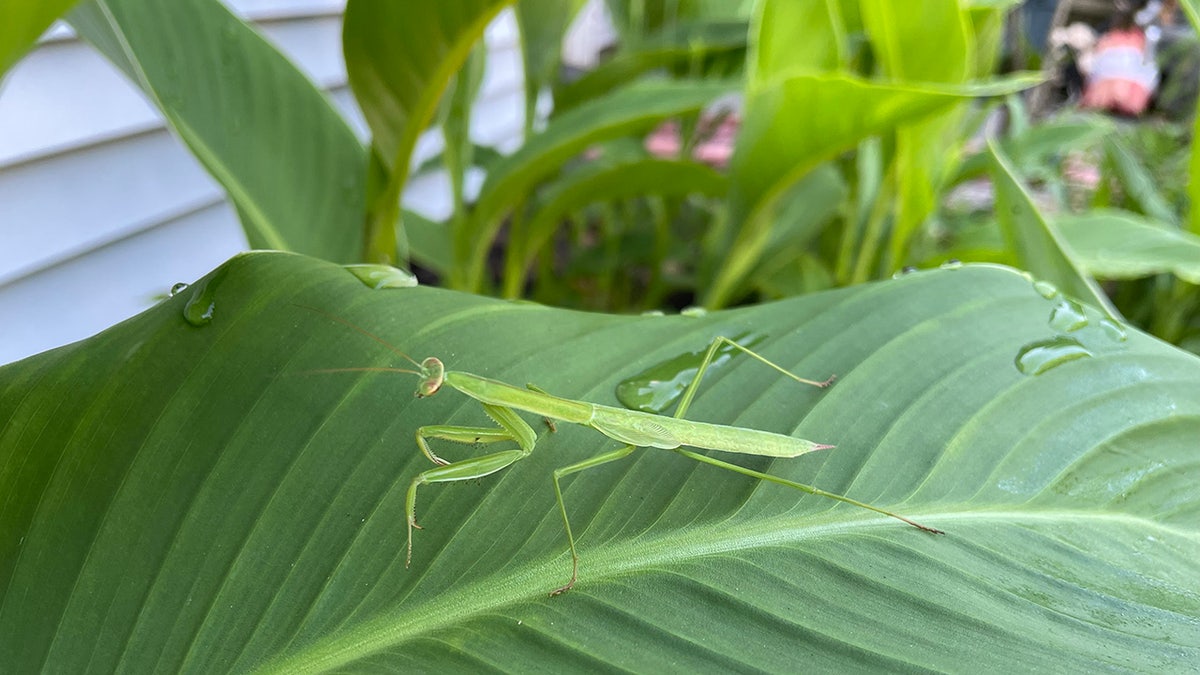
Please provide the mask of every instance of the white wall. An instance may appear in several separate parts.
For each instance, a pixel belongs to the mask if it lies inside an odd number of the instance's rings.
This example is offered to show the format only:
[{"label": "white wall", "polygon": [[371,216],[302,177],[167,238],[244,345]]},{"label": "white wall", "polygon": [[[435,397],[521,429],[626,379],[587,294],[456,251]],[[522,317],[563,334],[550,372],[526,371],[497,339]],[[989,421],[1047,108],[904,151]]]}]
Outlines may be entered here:
[{"label": "white wall", "polygon": [[[192,282],[247,246],[236,217],[219,187],[164,125],[162,117],[124,76],[63,25],[57,25],[5,78],[0,94],[0,365],[89,336],[149,307],[176,282]],[[233,10],[251,21],[329,95],[364,140],[365,128],[347,84],[340,46],[342,0],[226,0]],[[510,151],[520,145],[523,122],[522,72],[516,24],[506,11],[487,29],[488,67],[474,116],[472,134],[476,141]],[[451,205],[444,175],[415,175],[406,190],[405,205],[435,218],[445,218]],[[439,151],[441,137],[427,134],[418,145],[418,161]]]}]

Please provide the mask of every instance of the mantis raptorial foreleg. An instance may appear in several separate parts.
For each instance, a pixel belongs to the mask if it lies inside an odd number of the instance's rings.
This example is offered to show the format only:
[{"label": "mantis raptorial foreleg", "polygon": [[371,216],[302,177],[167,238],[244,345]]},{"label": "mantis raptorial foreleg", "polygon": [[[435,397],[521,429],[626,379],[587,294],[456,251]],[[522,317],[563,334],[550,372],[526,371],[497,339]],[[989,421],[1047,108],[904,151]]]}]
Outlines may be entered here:
[{"label": "mantis raptorial foreleg", "polygon": [[[407,493],[406,512],[408,523],[408,537],[406,567],[411,563],[413,529],[423,529],[415,521],[416,496],[418,487],[425,484],[474,480],[497,472],[526,457],[532,452],[537,437],[532,428],[511,409],[482,403],[486,413],[500,425],[501,429],[447,426],[423,427],[417,431],[418,443],[428,458],[441,466],[421,473],[413,480]],[[495,442],[505,440],[515,441],[520,449],[504,451],[451,463],[446,462],[428,450],[427,438],[438,438],[461,442]]]},{"label": "mantis raptorial foreleg", "polygon": [[430,425],[419,428],[416,434],[417,443],[423,454],[435,464],[441,466],[447,466],[451,463],[432,452],[427,442],[428,439],[438,439],[467,444],[485,444],[509,440],[516,440],[511,432],[505,429],[436,425]]}]

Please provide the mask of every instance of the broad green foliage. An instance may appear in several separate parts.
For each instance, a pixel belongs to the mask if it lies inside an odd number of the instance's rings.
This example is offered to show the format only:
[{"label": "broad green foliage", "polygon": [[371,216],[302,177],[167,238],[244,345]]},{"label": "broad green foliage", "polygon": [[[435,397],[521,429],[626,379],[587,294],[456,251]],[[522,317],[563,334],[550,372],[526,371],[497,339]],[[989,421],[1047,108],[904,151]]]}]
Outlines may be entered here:
[{"label": "broad green foliage", "polygon": [[719,95],[733,90],[733,83],[724,81],[710,82],[691,82],[649,81],[625,88],[572,110],[555,120],[541,133],[530,139],[516,152],[494,164],[483,185],[468,224],[459,232],[454,233],[458,276],[451,279],[469,290],[479,288],[483,283],[487,253],[502,224],[502,219],[528,198],[539,182],[561,169],[563,164],[594,144],[622,136],[634,131],[646,131],[671,116],[696,112]]},{"label": "broad green foliage", "polygon": [[847,60],[847,35],[837,3],[821,2],[762,2],[757,5],[756,25],[764,27],[759,32],[749,59],[747,77],[752,88],[761,82],[779,78],[790,71],[807,72],[829,72],[843,66]]},{"label": "broad green foliage", "polygon": [[362,217],[365,201],[366,155],[346,123],[308,79],[264,39],[215,0],[89,0],[67,17],[76,29],[130,78],[159,108],[175,132],[224,188],[236,207],[251,247],[296,251],[340,262],[358,261],[362,246]]},{"label": "broad green foliage", "polygon": [[408,175],[409,162],[418,137],[432,119],[439,100],[490,21],[510,0],[453,0],[431,3],[420,0],[349,0],[344,14],[343,47],[349,81],[373,135],[372,146],[375,168],[382,174],[368,195],[368,206],[365,256],[375,261],[394,260],[400,194]]},{"label": "broad green foliage", "polygon": [[702,65],[711,60],[718,63],[741,63],[747,47],[747,31],[745,22],[708,21],[683,23],[668,27],[659,32],[641,37],[636,43],[636,48],[621,50],[571,82],[557,82],[553,94],[556,113],[564,112],[576,106],[608,93],[656,69],[691,72],[697,70],[697,62],[701,63],[701,72],[705,72]]},{"label": "broad green foliage", "polygon": [[1009,248],[1021,263],[1021,267],[1056,283],[1076,296],[1106,309],[1112,316],[1116,314],[1106,297],[1094,282],[1084,275],[1069,244],[1041,214],[1026,189],[1020,182],[1008,160],[994,142],[989,141],[988,149],[993,161],[993,183],[996,194],[996,213]]},{"label": "broad green foliage", "polygon": [[[752,273],[763,252],[782,196],[817,166],[867,138],[961,102],[967,97],[993,91],[992,86],[952,87],[880,83],[838,74],[807,74],[778,79],[752,93],[746,101],[746,118],[731,166],[731,217],[738,225],[734,237],[719,239],[720,249],[732,251],[723,260],[708,289],[705,304],[712,306],[728,305]],[[997,85],[1000,92],[1026,87],[1030,81],[1017,79]]]},{"label": "broad green foliage", "polygon": [[531,133],[536,116],[536,105],[538,97],[543,91],[554,86],[558,80],[558,72],[562,65],[560,57],[564,37],[572,19],[584,4],[583,0],[522,0],[514,4],[514,10],[521,34],[525,84],[525,134]]},{"label": "broad green foliage", "polygon": [[1114,211],[1096,210],[1084,214],[1056,218],[1054,224],[1071,245],[1082,267],[1091,275],[1100,279],[1130,279],[1165,273],[1172,274],[1192,284],[1200,284],[1200,237],[1172,226],[1162,224],[1133,214]]},{"label": "broad green foliage", "polygon": [[[554,667],[569,670],[855,669],[1020,670],[1052,664],[1067,671],[1176,668],[1200,660],[1200,501],[1192,477],[1200,419],[1200,360],[1141,333],[1105,326],[1100,316],[1005,268],[965,266],[705,316],[623,317],[572,312],[424,288],[370,290],[340,267],[291,254],[249,254],[234,259],[192,288],[93,338],[0,369],[0,659],[13,671],[331,672]],[[535,419],[541,438],[533,457],[477,485],[428,486],[417,505],[421,521],[412,568],[404,569],[403,493],[414,474],[431,466],[412,440],[418,425],[487,423],[480,406],[453,391],[415,400],[415,377],[386,373],[311,373],[316,368],[405,365],[380,344],[303,306],[336,313],[419,357],[438,355],[451,367],[514,383],[533,382],[554,394],[612,404],[619,381],[723,335],[750,335],[759,351],[804,375],[840,377],[828,391],[802,387],[747,359],[734,359],[713,374],[692,407],[694,418],[769,430],[837,444],[836,449],[794,460],[733,459],[899,511],[948,531],[938,538],[867,512],[754,481],[656,449],[572,478],[564,491],[583,556],[579,586],[565,597],[546,597],[570,572],[550,479],[550,470],[615,446],[589,429],[562,424],[553,435]],[[438,452],[453,459],[479,450],[446,444]]]},{"label": "broad green foliage", "polygon": [[29,2],[25,0],[0,0],[0,79],[22,55],[32,47],[41,34],[49,28],[55,19],[68,10],[78,0],[44,0],[37,2]]}]

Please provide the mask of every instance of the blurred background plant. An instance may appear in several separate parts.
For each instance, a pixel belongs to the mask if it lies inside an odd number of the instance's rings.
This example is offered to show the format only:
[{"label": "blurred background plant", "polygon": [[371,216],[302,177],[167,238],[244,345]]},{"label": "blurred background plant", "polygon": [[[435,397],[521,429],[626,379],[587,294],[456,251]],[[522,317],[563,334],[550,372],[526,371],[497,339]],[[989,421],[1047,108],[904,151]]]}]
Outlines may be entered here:
[{"label": "blurred background plant", "polygon": [[[1052,77],[1019,72],[1002,76],[1006,25],[1018,3],[977,0],[921,3],[921,12],[882,0],[830,0],[812,3],[609,0],[605,4],[617,37],[600,65],[586,72],[562,67],[562,41],[584,2],[459,0],[435,4],[349,0],[344,14],[343,47],[350,85],[372,135],[365,149],[310,82],[217,1],[197,0],[159,6],[142,0],[83,3],[67,16],[72,25],[141,87],[231,197],[252,247],[287,249],[340,262],[378,262],[413,267],[424,280],[465,291],[613,312],[743,304],[889,277],[907,267],[986,259],[1028,269],[1173,342],[1197,348],[1197,219],[1189,217],[1189,121],[1127,121],[1069,110],[1028,115],[1019,92]],[[520,30],[524,69],[525,143],[509,154],[472,142],[468,130],[487,55],[479,40],[489,21],[511,4]],[[450,217],[438,221],[401,208],[400,195],[412,172],[417,140],[432,128],[444,137],[443,151],[420,165],[445,167],[454,201]],[[69,2],[5,8],[7,26],[34,28],[5,34],[4,63],[10,64]],[[997,181],[1011,187],[1021,218],[996,213]],[[196,39],[167,43],[164,27],[185,24]],[[272,107],[238,95],[242,87],[272,93]]]}]

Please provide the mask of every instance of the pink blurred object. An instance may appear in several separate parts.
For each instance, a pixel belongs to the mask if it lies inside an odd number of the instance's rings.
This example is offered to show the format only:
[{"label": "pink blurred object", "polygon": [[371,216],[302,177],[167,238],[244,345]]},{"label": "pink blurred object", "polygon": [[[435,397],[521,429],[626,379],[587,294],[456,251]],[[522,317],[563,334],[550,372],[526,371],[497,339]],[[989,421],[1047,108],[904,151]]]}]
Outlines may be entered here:
[{"label": "pink blurred object", "polygon": [[[692,158],[698,161],[717,168],[724,168],[732,155],[736,134],[740,124],[740,116],[733,114],[728,114],[721,119],[720,124],[710,131],[706,127],[711,125],[711,119],[701,121],[702,128],[700,132],[704,140],[693,149]],[[677,157],[681,150],[678,124],[674,121],[669,121],[662,124],[646,138],[645,145],[647,151],[657,157]]]},{"label": "pink blurred object", "polygon": [[1146,108],[1158,81],[1157,67],[1147,53],[1144,33],[1138,28],[1110,31],[1099,39],[1092,57],[1091,68],[1081,105],[1086,108],[1101,109],[1134,116],[1141,114]]}]

